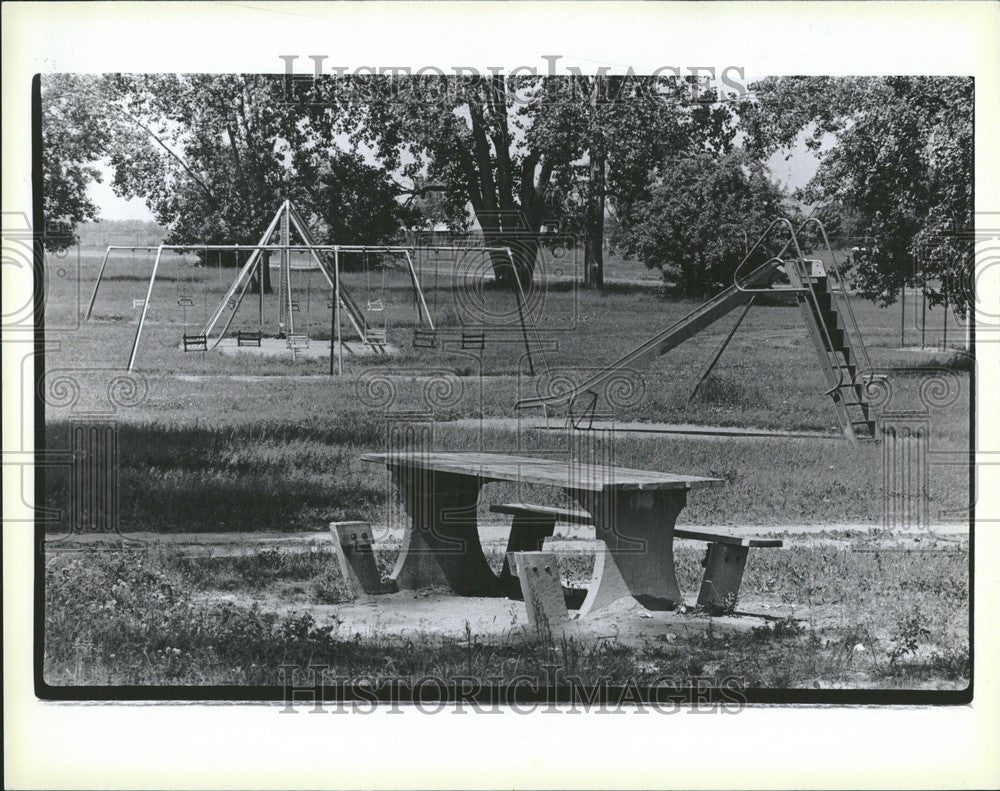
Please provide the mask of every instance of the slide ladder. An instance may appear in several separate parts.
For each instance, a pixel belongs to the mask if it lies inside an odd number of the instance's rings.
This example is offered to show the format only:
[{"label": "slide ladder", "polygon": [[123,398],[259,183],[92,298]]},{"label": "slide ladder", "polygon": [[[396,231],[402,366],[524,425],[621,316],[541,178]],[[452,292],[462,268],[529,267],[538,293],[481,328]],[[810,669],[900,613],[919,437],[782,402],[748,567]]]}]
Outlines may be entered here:
[{"label": "slide ladder", "polygon": [[[870,402],[868,386],[875,377],[871,372],[871,363],[835,261],[830,266],[814,260],[801,259],[786,261],[786,270],[828,386],[827,394],[832,397],[842,432],[847,439],[879,439],[880,426],[878,412]],[[831,278],[827,268],[836,275]],[[842,292],[838,301],[838,290]],[[835,288],[834,278],[839,289]]]}]

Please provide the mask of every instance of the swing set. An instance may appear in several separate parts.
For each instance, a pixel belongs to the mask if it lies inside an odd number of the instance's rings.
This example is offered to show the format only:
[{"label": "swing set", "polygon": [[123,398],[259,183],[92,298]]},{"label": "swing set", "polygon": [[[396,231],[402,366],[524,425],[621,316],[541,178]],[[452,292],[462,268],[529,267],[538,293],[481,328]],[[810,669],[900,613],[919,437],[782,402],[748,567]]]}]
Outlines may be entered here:
[{"label": "swing set", "polygon": [[[184,352],[215,350],[226,337],[234,337],[237,347],[260,346],[266,330],[262,267],[269,266],[270,253],[278,252],[278,321],[273,337],[284,339],[293,360],[309,345],[312,274],[318,270],[330,291],[330,373],[342,374],[344,354],[357,355],[344,337],[344,316],[350,331],[376,356],[388,355],[387,263],[381,260],[381,285],[378,297],[373,298],[370,255],[397,256],[404,258],[420,326],[414,330],[414,348],[437,348],[438,335],[413,260],[414,246],[316,244],[305,222],[291,201],[284,200],[256,245],[220,244],[163,244],[155,246],[107,247],[84,318],[90,320],[111,254],[121,249],[142,250],[154,254],[144,299],[133,302],[141,312],[126,367],[130,372],[134,368],[164,252],[218,252],[220,271],[222,252],[250,253],[199,332],[184,332],[179,346]],[[309,268],[306,295],[306,333],[296,332],[295,314],[299,312],[299,303],[294,298],[291,277],[291,253],[307,253],[313,265]],[[362,254],[367,292],[363,310],[341,280],[341,258],[349,254]],[[239,330],[229,333],[253,281],[258,283],[256,331]],[[420,246],[422,250],[502,254],[514,265],[513,253],[506,247]],[[531,352],[526,325],[525,297],[519,281],[517,285],[518,314],[530,367]],[[485,333],[462,333],[462,348],[482,348],[485,344]],[[193,295],[184,295],[183,310],[194,306]],[[302,241],[298,244],[290,241],[293,227]],[[435,293],[439,275],[435,266]],[[280,235],[276,243],[271,240],[277,231]],[[367,314],[376,317],[370,322]]]}]

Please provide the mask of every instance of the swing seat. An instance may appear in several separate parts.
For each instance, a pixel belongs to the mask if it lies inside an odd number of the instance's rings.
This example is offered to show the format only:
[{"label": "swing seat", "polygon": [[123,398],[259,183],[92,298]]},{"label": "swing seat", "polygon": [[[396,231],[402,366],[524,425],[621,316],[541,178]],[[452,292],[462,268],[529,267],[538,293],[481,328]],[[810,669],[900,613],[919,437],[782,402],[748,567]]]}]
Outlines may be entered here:
[{"label": "swing seat", "polygon": [[384,306],[382,300],[378,299],[373,301],[369,300],[367,303],[367,310],[374,312],[384,311]]},{"label": "swing seat", "polygon": [[387,337],[385,329],[370,329],[366,331],[364,343],[367,345],[373,347],[384,347],[387,343]]},{"label": "swing seat", "polygon": [[436,348],[437,344],[436,331],[432,330],[416,329],[414,333],[412,345],[415,348]]},{"label": "swing seat", "polygon": [[485,350],[485,333],[471,333],[463,332],[461,339],[461,349]]},{"label": "swing seat", "polygon": [[193,307],[195,303],[191,297],[187,296],[182,296],[177,298],[177,305],[181,307]]},{"label": "swing seat", "polygon": [[192,351],[207,351],[207,336],[203,334],[184,334],[183,339],[183,347],[185,352]]},{"label": "swing seat", "polygon": [[237,343],[239,347],[250,346],[261,347],[261,332],[251,332],[239,331],[237,334]]},{"label": "swing seat", "polygon": [[297,359],[302,350],[309,348],[309,336],[302,334],[294,333],[286,335],[286,344],[291,353],[293,360]]}]

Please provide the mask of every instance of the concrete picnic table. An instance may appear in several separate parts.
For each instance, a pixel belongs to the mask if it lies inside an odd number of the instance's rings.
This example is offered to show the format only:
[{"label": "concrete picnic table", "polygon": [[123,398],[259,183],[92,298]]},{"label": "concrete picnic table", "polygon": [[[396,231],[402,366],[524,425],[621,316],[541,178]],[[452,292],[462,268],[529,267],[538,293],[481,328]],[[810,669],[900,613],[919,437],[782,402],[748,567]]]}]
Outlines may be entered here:
[{"label": "concrete picnic table", "polygon": [[608,552],[597,552],[593,582],[583,608],[584,612],[628,594],[650,610],[670,610],[683,601],[676,578],[673,550],[674,526],[689,489],[724,485],[724,480],[560,460],[475,452],[415,452],[363,454],[362,461],[385,464],[402,498],[410,521],[405,532],[402,549],[392,576],[403,590],[446,584],[455,593],[468,596],[504,596],[504,587],[485,559],[478,532],[477,507],[480,491],[486,483],[504,481],[552,486],[565,491],[592,517],[598,539],[604,542]]}]

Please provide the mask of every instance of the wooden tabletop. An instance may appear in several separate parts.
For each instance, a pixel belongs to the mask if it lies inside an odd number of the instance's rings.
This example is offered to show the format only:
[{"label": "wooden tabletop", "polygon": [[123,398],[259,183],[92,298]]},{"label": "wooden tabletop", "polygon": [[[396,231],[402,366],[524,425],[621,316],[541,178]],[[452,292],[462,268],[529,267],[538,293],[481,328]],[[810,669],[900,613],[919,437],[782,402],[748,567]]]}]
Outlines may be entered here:
[{"label": "wooden tabletop", "polygon": [[384,464],[388,467],[401,467],[474,476],[489,481],[510,481],[557,486],[561,488],[593,491],[685,489],[724,485],[723,479],[681,475],[664,472],[641,470],[590,464],[572,464],[568,461],[476,452],[412,452],[408,453],[374,453],[362,455],[362,461]]}]

